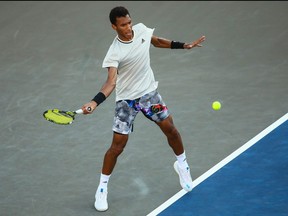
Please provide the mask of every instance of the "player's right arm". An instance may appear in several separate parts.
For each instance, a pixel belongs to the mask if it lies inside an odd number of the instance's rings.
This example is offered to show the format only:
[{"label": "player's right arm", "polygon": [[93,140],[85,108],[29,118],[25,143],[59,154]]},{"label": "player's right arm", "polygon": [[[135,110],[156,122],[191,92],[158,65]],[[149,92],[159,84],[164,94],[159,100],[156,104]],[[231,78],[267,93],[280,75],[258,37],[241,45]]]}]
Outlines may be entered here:
[{"label": "player's right arm", "polygon": [[[106,81],[103,85],[100,91],[100,92],[104,94],[106,98],[110,96],[111,92],[112,93],[116,86],[117,76],[117,68],[113,67],[109,67],[108,69],[108,73]],[[94,100],[91,100],[91,101],[87,103],[82,106],[82,110],[84,111],[84,114],[90,114],[95,110],[98,105]],[[90,113],[87,109],[88,109],[89,106],[91,109]]]}]

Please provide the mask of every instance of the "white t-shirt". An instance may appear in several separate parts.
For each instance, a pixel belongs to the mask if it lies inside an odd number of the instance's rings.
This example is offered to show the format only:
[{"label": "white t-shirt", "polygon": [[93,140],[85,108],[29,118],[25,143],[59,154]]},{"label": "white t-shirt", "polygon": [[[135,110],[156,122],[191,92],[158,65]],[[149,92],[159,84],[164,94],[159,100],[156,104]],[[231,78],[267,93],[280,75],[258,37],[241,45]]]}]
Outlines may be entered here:
[{"label": "white t-shirt", "polygon": [[116,36],[111,45],[104,59],[102,66],[103,68],[114,67],[118,69],[118,72],[116,86],[116,101],[127,99],[133,100],[142,96],[158,88],[158,84],[155,80],[153,72],[150,66],[150,55],[149,51],[151,42],[151,39],[154,29],[148,28],[144,24],[140,23],[132,27],[134,35],[133,39],[130,41],[122,41]]}]

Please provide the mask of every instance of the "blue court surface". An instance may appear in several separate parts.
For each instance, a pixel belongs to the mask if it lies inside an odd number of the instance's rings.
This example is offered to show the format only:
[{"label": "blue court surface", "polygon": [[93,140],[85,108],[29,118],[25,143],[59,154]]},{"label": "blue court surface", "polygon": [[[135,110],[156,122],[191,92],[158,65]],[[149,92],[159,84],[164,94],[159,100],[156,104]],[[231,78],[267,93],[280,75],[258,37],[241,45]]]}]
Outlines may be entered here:
[{"label": "blue court surface", "polygon": [[233,215],[274,216],[281,216],[288,215],[288,119],[288,114],[286,114],[226,158],[197,179],[196,178],[193,192],[187,193],[183,190],[154,210],[149,215],[173,216],[178,215],[184,216],[189,215],[201,216],[214,215],[229,216]]}]

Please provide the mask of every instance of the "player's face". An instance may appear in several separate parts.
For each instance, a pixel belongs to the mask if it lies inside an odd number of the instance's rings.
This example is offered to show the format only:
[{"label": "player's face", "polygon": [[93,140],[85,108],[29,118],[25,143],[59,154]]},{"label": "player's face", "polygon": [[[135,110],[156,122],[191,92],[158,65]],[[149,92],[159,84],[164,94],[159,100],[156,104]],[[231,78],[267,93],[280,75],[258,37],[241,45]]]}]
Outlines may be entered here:
[{"label": "player's face", "polygon": [[132,40],[133,36],[132,26],[132,22],[130,16],[128,15],[125,16],[127,17],[117,17],[116,20],[116,25],[112,24],[112,28],[117,32],[119,38],[124,41],[128,41]]}]

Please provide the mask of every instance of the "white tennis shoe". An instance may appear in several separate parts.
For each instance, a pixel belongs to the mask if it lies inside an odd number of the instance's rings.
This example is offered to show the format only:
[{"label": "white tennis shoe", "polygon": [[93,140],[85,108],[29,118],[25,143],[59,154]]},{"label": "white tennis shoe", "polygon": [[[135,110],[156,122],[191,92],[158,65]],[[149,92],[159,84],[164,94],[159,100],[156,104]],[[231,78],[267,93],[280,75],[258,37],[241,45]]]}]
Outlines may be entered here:
[{"label": "white tennis shoe", "polygon": [[97,211],[106,211],[108,208],[107,196],[108,192],[107,189],[105,192],[102,187],[100,190],[98,188],[95,195],[95,201],[94,205]]},{"label": "white tennis shoe", "polygon": [[179,177],[181,187],[185,190],[189,192],[190,191],[193,189],[192,180],[190,172],[190,168],[188,167],[187,167],[184,169],[179,167],[178,161],[175,161],[174,166],[174,168],[177,173]]}]

